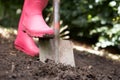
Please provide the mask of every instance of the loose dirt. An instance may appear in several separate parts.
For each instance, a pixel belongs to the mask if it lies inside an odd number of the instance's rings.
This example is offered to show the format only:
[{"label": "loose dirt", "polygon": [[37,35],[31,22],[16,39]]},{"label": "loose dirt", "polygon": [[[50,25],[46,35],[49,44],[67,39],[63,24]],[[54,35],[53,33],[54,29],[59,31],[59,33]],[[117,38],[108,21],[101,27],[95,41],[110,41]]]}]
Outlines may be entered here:
[{"label": "loose dirt", "polygon": [[45,63],[43,63],[39,61],[39,57],[32,57],[28,56],[17,50],[13,47],[13,42],[15,38],[16,37],[11,37],[10,39],[6,39],[2,37],[0,37],[0,80],[120,80],[120,62],[115,61],[108,59],[104,57],[97,56],[92,54],[90,54],[87,52],[79,51],[74,49],[74,53],[75,57],[76,67],[72,67],[68,65],[67,66],[62,64],[57,64],[53,62],[55,61],[48,60],[47,59]]}]

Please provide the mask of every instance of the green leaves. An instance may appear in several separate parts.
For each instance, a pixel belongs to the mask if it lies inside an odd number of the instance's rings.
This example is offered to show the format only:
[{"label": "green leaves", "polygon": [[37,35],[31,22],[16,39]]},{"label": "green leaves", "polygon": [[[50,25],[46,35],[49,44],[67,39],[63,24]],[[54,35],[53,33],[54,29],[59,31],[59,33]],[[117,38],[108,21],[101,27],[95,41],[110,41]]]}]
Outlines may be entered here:
[{"label": "green leaves", "polygon": [[2,0],[0,0],[0,25],[7,27],[17,27],[20,15],[21,8],[23,3],[23,0],[14,0],[16,1],[10,0],[6,1]]},{"label": "green leaves", "polygon": [[[118,45],[120,41],[120,11],[120,1],[116,0],[84,0],[75,0],[69,1],[65,0],[61,0],[61,18],[63,21],[63,25],[68,25],[71,32],[70,34],[74,36],[71,37],[74,38],[78,36],[83,37],[94,37],[94,35],[98,35],[98,41],[95,45],[98,47],[102,47],[113,46]],[[72,31],[76,28],[77,29],[76,32]],[[119,27],[115,27],[118,26],[119,26]]]}]

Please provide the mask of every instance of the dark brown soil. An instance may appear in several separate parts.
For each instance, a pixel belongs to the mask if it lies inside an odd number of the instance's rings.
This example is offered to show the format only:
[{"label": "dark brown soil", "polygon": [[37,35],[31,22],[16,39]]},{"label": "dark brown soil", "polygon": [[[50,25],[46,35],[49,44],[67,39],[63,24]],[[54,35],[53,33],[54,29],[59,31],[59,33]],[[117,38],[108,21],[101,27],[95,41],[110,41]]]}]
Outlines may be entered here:
[{"label": "dark brown soil", "polygon": [[5,39],[1,37],[0,38],[0,80],[120,80],[120,63],[115,61],[110,60],[103,57],[100,57],[92,54],[88,54],[88,52],[81,52],[74,49],[75,58],[76,66],[77,67],[65,66],[62,64],[55,64],[54,61],[48,60],[46,60],[46,63],[44,63],[40,62],[38,57],[33,57],[35,58],[26,55],[19,51],[15,49],[14,50],[13,43],[14,37],[11,37],[11,39]]}]

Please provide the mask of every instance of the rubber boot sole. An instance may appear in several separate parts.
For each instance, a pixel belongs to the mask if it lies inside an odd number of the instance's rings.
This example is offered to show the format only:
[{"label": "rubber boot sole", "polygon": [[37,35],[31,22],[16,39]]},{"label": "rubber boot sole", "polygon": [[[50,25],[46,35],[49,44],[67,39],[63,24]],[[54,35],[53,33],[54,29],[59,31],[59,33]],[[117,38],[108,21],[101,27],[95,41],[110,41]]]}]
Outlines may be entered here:
[{"label": "rubber boot sole", "polygon": [[31,32],[24,27],[23,33],[24,32],[28,34],[28,35],[32,37],[36,37],[49,39],[55,38],[53,37],[55,36],[53,32],[50,32],[52,31],[42,34],[44,33],[35,33]]},{"label": "rubber boot sole", "polygon": [[34,56],[32,57],[37,56],[39,55],[39,53],[33,53],[35,52],[32,53],[27,50],[26,50],[23,48],[17,45],[15,45],[15,48],[27,54],[27,55]]}]

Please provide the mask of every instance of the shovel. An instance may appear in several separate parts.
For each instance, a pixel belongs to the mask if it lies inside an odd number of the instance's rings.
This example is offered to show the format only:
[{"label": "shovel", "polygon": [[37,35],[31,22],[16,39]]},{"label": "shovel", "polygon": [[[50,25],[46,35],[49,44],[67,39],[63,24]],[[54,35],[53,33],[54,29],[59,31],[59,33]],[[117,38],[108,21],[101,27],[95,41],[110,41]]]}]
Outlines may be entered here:
[{"label": "shovel", "polygon": [[39,46],[40,50],[39,53],[39,57],[40,61],[45,62],[45,60],[49,59],[53,60],[57,63],[61,63],[65,65],[68,65],[75,66],[75,63],[73,51],[73,46],[72,42],[68,40],[64,40],[60,38],[59,34],[60,32],[59,33],[60,29],[60,17],[59,12],[60,4],[60,0],[53,0],[54,15],[54,19],[53,26],[55,27],[53,27],[55,34],[54,38],[53,39],[47,38],[39,38]]}]

